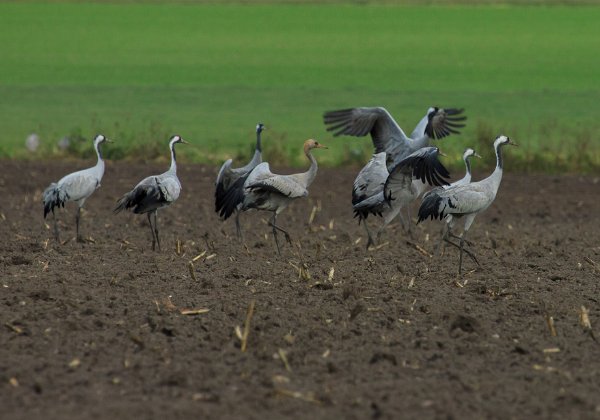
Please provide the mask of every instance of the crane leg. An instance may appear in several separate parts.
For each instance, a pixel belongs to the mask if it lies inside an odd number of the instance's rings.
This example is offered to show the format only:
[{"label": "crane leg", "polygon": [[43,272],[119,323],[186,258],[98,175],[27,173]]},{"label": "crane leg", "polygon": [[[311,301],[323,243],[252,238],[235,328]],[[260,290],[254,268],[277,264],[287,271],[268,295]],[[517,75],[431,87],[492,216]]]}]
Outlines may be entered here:
[{"label": "crane leg", "polygon": [[362,221],[365,227],[368,237],[366,248],[368,250],[370,246],[375,245],[375,241],[374,241],[370,231],[368,227],[367,221],[366,219],[362,219]]},{"label": "crane leg", "polygon": [[243,237],[240,223],[239,219],[240,213],[239,211],[236,211],[235,223],[236,225],[236,231],[238,239],[238,240],[242,241],[243,239]]},{"label": "crane leg", "polygon": [[161,247],[159,235],[157,219],[157,211],[156,209],[153,213],[154,219],[154,230],[158,247],[159,252],[161,251]]},{"label": "crane leg", "polygon": [[[400,207],[392,207],[390,211],[384,215],[384,222],[377,232],[377,242],[379,243],[381,240],[381,236],[384,230],[400,212],[403,208],[399,206]],[[404,222],[401,217],[402,224],[404,225]]]},{"label": "crane leg", "polygon": [[[454,234],[453,232],[449,230],[448,235],[449,236],[455,239],[460,240],[462,236]],[[464,239],[465,243],[469,246],[474,246],[473,242],[472,242],[468,240]]]},{"label": "crane leg", "polygon": [[407,205],[406,208],[406,212],[407,218],[405,226],[405,231],[409,236],[411,239],[413,236],[411,226],[412,223],[410,222],[412,221],[411,216],[411,212],[410,205]]},{"label": "crane leg", "polygon": [[445,243],[444,243],[449,234],[450,230],[450,228],[447,223],[443,223],[443,224],[440,235],[440,239],[437,245],[437,254],[441,256],[443,256],[445,251]]},{"label": "crane leg", "polygon": [[273,234],[276,244],[279,256],[280,255],[281,255],[279,242],[278,241],[277,231],[279,231],[283,233],[284,234],[287,241],[290,245],[292,244],[291,239],[291,238],[288,232],[282,228],[276,225],[276,221],[277,213],[274,213],[272,219],[269,223],[273,230]]},{"label": "crane leg", "polygon": [[52,210],[53,219],[54,231],[54,235],[56,242],[60,243],[59,232],[59,230],[54,210]]},{"label": "crane leg", "polygon": [[[465,248],[462,248],[463,252],[464,251],[479,267],[480,265],[475,255],[469,250]],[[448,238],[446,234],[443,239],[444,241],[445,242],[457,248],[461,249],[461,245],[454,242],[449,239]]]},{"label": "crane leg", "polygon": [[460,243],[459,262],[459,278],[462,274],[462,263],[463,255],[464,243],[464,239],[462,236],[460,239]]},{"label": "crane leg", "polygon": [[151,230],[152,236],[152,249],[154,252],[155,248],[156,242],[155,236],[155,233],[150,212],[148,212],[147,215],[149,225]]},{"label": "crane leg", "polygon": [[77,208],[76,217],[76,238],[77,242],[84,242],[84,241],[80,234],[80,221],[81,211],[81,207],[79,207]]}]

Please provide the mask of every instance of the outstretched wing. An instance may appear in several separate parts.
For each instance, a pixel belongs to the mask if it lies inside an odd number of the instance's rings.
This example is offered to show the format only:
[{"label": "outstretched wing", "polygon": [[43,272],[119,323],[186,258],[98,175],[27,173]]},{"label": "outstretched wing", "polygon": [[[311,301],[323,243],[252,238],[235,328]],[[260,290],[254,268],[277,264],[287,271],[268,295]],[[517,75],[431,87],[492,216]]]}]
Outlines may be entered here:
[{"label": "outstretched wing", "polygon": [[412,179],[413,177],[429,184],[433,186],[440,186],[450,184],[444,178],[451,177],[448,171],[438,159],[439,151],[438,147],[424,147],[409,155],[392,168],[386,184],[393,181],[397,178],[408,176]]},{"label": "outstretched wing", "polygon": [[327,131],[332,131],[334,136],[347,135],[361,137],[370,134],[376,153],[384,152],[396,154],[401,153],[408,148],[409,139],[400,127],[384,107],[359,107],[325,112],[324,115],[324,122],[327,127]]},{"label": "outstretched wing", "polygon": [[463,122],[468,118],[463,115],[464,109],[450,108],[446,109],[442,108],[434,107],[429,109],[427,114],[417,125],[415,129],[411,134],[411,138],[416,139],[426,136],[432,139],[441,139],[452,134],[460,134],[459,129],[465,126]]}]

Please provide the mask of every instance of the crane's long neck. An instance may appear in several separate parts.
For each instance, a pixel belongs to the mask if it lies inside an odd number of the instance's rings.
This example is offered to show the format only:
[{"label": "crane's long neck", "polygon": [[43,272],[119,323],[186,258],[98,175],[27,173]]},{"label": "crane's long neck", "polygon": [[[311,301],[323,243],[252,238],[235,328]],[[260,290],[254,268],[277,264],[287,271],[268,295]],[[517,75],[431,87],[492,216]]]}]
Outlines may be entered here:
[{"label": "crane's long neck", "polygon": [[103,158],[100,147],[100,143],[98,142],[99,143],[95,143],[94,146],[97,156],[98,159],[98,163],[104,160],[103,159]]},{"label": "crane's long neck", "polygon": [[466,168],[466,172],[464,177],[462,178],[466,181],[464,182],[470,182],[472,176],[471,169],[470,158],[465,156],[464,161]]},{"label": "crane's long neck", "polygon": [[308,170],[303,174],[305,178],[306,182],[306,187],[310,186],[314,180],[316,176],[318,169],[318,165],[316,160],[313,155],[312,156],[311,150],[307,150],[305,153],[310,162],[310,166]]},{"label": "crane's long neck", "polygon": [[503,160],[502,156],[501,145],[499,144],[495,146],[495,151],[497,160],[497,164],[495,169],[493,173],[491,174],[489,178],[492,183],[495,193],[498,189],[502,178],[503,170]]},{"label": "crane's long neck", "polygon": [[471,176],[471,167],[470,160],[468,157],[464,159],[464,161],[466,168],[466,175]]},{"label": "crane's long neck", "polygon": [[104,162],[101,151],[100,147],[100,143],[95,143],[94,146],[97,156],[97,163],[95,167],[99,170],[101,174],[99,175],[102,175],[104,170]]},{"label": "crane's long neck", "polygon": [[177,169],[176,160],[175,144],[173,141],[170,145],[171,157],[171,164],[169,170],[169,172],[175,174]]},{"label": "crane's long neck", "polygon": [[257,130],[256,135],[257,133],[256,140],[256,145],[255,150],[260,153],[262,152],[261,139],[261,130]]},{"label": "crane's long neck", "polygon": [[261,135],[261,130],[257,130],[257,134],[255,151],[253,156],[249,164],[249,166],[253,168],[262,162],[262,156]]}]

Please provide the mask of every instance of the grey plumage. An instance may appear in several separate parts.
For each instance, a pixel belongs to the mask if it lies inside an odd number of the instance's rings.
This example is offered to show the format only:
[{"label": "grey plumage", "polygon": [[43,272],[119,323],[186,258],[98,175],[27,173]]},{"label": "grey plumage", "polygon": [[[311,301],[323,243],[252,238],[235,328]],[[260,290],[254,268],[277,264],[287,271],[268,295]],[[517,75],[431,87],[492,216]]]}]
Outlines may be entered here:
[{"label": "grey plumage", "polygon": [[[464,177],[458,180],[453,182],[449,185],[443,186],[440,188],[446,189],[457,186],[469,184],[472,178],[470,158],[474,156],[480,158],[482,157],[471,148],[467,148],[463,154],[463,161],[465,165],[466,171]],[[445,233],[447,229],[451,231],[454,228],[455,220],[450,213],[445,218],[445,222],[442,227],[441,241],[443,244],[443,239],[446,233]],[[434,189],[426,193],[424,197],[426,197],[431,191],[435,191],[437,189]]]},{"label": "grey plumage", "polygon": [[424,147],[409,155],[394,166],[382,183],[383,176],[387,169],[383,170],[380,166],[383,162],[383,156],[375,155],[371,162],[364,168],[359,177],[367,183],[374,180],[362,190],[372,193],[353,205],[355,211],[359,217],[359,222],[363,219],[368,237],[367,248],[374,243],[365,219],[369,213],[384,216],[384,222],[378,231],[378,240],[384,229],[398,213],[421,193],[425,185],[441,186],[449,183],[444,179],[449,177],[448,170],[438,161],[439,151],[438,147]]},{"label": "grey plumage", "polygon": [[[236,197],[242,197],[243,183],[235,183],[238,179],[246,177],[256,166],[262,162],[261,134],[264,129],[263,123],[258,123],[256,127],[256,143],[254,155],[248,164],[239,168],[232,168],[232,159],[228,159],[222,166],[218,174],[215,184],[215,210],[223,219],[228,212],[228,208],[233,207],[236,213],[236,230],[239,239],[242,236],[239,221],[239,209],[241,206],[241,200]],[[230,202],[226,204],[226,199],[229,193],[230,200],[233,196],[237,201],[234,203]],[[237,189],[232,191],[231,188]]]},{"label": "grey plumage", "polygon": [[[507,137],[502,135],[495,140],[494,147],[497,159],[497,164],[493,173],[483,180],[466,184],[452,186],[445,189],[432,190],[423,200],[419,209],[418,223],[429,218],[434,219],[439,218],[440,220],[449,215],[456,219],[464,218],[464,228],[461,236],[456,236],[449,229],[443,239],[447,242],[460,249],[459,266],[459,275],[462,271],[462,255],[464,250],[474,261],[478,262],[472,251],[464,248],[465,237],[476,216],[492,204],[496,196],[502,178],[503,164],[501,148],[505,145],[517,145]],[[459,239],[459,245],[453,242],[447,237],[450,236]]]},{"label": "grey plumage", "polygon": [[384,209],[385,201],[383,193],[384,186],[389,174],[386,164],[386,152],[381,152],[373,155],[371,159],[361,170],[354,181],[352,195],[352,203],[355,216],[359,219],[359,223],[366,220],[369,214],[378,215],[380,216]]},{"label": "grey plumage", "polygon": [[430,107],[425,115],[419,122],[409,137],[408,137],[385,108],[381,107],[360,107],[324,112],[324,122],[328,129],[335,136],[345,135],[361,137],[370,134],[376,153],[387,152],[387,165],[389,170],[404,158],[422,147],[428,147],[430,139],[440,139],[453,134],[459,134],[458,129],[464,127],[463,121],[467,119],[462,114],[464,109]]},{"label": "grey plumage", "polygon": [[293,200],[308,196],[308,188],[315,179],[318,168],[317,162],[310,150],[316,148],[327,148],[311,138],[304,142],[304,151],[311,164],[307,172],[288,175],[280,175],[272,173],[268,163],[264,162],[256,166],[246,177],[238,179],[237,183],[243,182],[243,190],[235,189],[226,200],[230,205],[225,204],[227,209],[224,217],[228,218],[232,214],[236,200],[241,200],[240,212],[252,209],[271,211],[273,215],[270,224],[279,254],[280,248],[276,231],[282,232],[285,236],[287,241],[291,242],[288,232],[276,224],[277,215],[282,212]]},{"label": "grey plumage", "polygon": [[138,214],[147,214],[148,220],[152,234],[152,249],[154,249],[157,243],[159,251],[161,250],[157,221],[157,211],[162,208],[171,205],[180,196],[181,186],[177,173],[175,146],[178,143],[188,144],[180,136],[176,135],[170,138],[169,147],[171,154],[171,164],[169,170],[162,174],[149,176],[140,181],[131,191],[123,195],[117,202],[114,213],[118,213],[123,210],[127,210],[132,209],[133,213]]},{"label": "grey plumage", "polygon": [[94,139],[93,143],[97,156],[97,161],[96,166],[69,174],[62,178],[56,183],[52,183],[44,190],[42,199],[44,207],[44,219],[51,211],[54,219],[54,235],[56,240],[59,241],[59,233],[55,218],[54,209],[62,207],[69,201],[75,201],[78,205],[76,216],[76,235],[78,242],[83,240],[80,234],[80,217],[81,209],[87,199],[100,185],[104,172],[105,167],[100,148],[100,145],[104,142],[110,142],[104,135],[98,134]]},{"label": "grey plumage", "polygon": [[[463,109],[431,107],[417,125],[409,137],[405,133],[385,108],[381,107],[360,107],[324,112],[324,123],[334,136],[344,135],[357,136],[364,136],[370,134],[376,153],[386,152],[386,165],[389,173],[405,158],[423,148],[428,147],[431,139],[440,139],[450,135],[459,133],[458,129],[463,128],[466,117],[462,115]],[[379,193],[363,204],[358,205],[360,214],[367,215],[364,209],[365,205],[372,209],[374,214],[384,214],[384,223],[378,234],[405,208],[408,216],[406,222],[401,218],[402,223],[406,231],[410,232],[410,204],[425,190],[426,186],[422,181],[412,181],[408,178],[393,177],[391,181],[396,188],[397,201],[387,208],[374,206],[372,202],[381,203],[381,197]],[[382,171],[373,177],[374,186],[365,188],[373,190],[380,188],[381,179],[384,175]],[[367,247],[373,242],[370,234]],[[358,206],[353,203],[356,212]]]}]

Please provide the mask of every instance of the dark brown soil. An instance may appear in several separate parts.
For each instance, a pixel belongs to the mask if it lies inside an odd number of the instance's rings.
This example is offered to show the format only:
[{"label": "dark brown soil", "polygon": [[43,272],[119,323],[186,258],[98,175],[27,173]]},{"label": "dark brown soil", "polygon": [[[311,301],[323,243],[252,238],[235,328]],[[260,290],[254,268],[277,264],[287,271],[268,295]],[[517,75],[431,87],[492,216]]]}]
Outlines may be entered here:
[{"label": "dark brown soil", "polygon": [[[478,270],[467,258],[465,278],[456,279],[458,255],[454,249],[432,259],[412,244],[432,253],[440,231],[439,221],[413,226],[414,237],[409,244],[399,224],[392,225],[383,239],[389,243],[377,250],[365,251],[364,229],[353,220],[349,202],[354,170],[321,170],[308,198],[295,202],[278,219],[292,234],[294,248],[286,244],[281,257],[276,256],[265,212],[242,215],[246,247],[236,240],[232,220],[222,224],[213,212],[214,167],[182,165],[179,174],[184,189],[178,202],[159,214],[163,252],[150,251],[150,232],[144,216],[111,213],[116,199],[144,176],[164,170],[163,165],[108,164],[102,187],[88,200],[82,222],[83,233],[94,242],[55,244],[42,217],[41,192],[50,182],[86,163],[32,163],[3,161],[0,176],[0,303],[0,418],[144,418],[344,418],[600,418],[600,332],[600,181],[594,177],[506,175],[495,204],[477,219],[469,234],[483,266]],[[58,211],[63,240],[74,237],[74,207]],[[243,331],[248,305],[256,301],[245,352],[241,351],[236,325]],[[586,330],[580,321],[581,306],[588,308],[592,331]],[[184,315],[180,310],[207,308],[206,314]],[[195,261],[193,279],[188,263],[206,250],[205,256]],[[307,224],[314,205],[318,207],[311,227]],[[548,318],[552,317],[557,336],[552,336]]]}]

